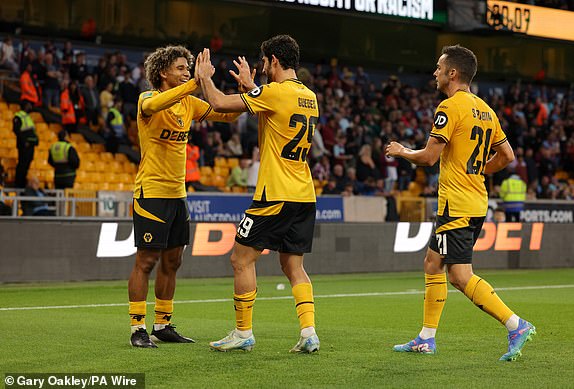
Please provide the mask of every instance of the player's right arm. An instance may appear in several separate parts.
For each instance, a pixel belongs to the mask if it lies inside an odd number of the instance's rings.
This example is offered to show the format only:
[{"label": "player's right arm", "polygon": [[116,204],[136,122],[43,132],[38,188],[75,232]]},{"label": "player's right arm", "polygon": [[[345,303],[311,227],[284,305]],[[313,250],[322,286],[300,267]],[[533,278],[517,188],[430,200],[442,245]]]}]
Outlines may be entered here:
[{"label": "player's right arm", "polygon": [[160,93],[155,94],[151,91],[143,93],[141,98],[143,99],[141,106],[141,112],[146,116],[150,116],[160,111],[167,109],[183,98],[189,95],[196,90],[198,86],[195,80],[191,79],[183,84]]}]

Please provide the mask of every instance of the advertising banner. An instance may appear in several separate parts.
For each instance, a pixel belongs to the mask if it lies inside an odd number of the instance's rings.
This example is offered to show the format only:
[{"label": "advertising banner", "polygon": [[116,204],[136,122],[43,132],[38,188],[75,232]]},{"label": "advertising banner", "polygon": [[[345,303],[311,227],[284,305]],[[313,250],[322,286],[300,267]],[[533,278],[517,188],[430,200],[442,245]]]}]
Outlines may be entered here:
[{"label": "advertising banner", "polygon": [[[240,223],[245,210],[251,205],[252,199],[252,195],[245,195],[223,194],[219,195],[194,193],[189,195],[187,199],[192,222],[221,222]],[[318,223],[331,222],[344,222],[343,201],[340,196],[323,196],[317,198],[317,208],[316,219]]]}]

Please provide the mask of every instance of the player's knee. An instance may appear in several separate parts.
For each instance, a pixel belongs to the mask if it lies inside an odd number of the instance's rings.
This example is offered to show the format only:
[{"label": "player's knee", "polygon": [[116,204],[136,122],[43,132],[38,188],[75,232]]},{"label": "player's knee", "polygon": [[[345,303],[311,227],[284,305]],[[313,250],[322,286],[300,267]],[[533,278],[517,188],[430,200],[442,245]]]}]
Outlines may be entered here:
[{"label": "player's knee", "polygon": [[448,275],[448,279],[451,285],[457,289],[461,291],[464,291],[465,285],[466,287],[464,280],[456,275],[454,274],[449,273]]},{"label": "player's knee", "polygon": [[147,274],[151,273],[151,272],[155,266],[158,260],[158,258],[154,257],[141,257],[143,258],[138,258],[136,262],[136,267],[138,267],[143,273]]},{"label": "player's knee", "polygon": [[250,261],[246,258],[234,252],[231,256],[230,259],[231,264],[234,271],[235,273],[240,272],[246,269],[250,265]]}]

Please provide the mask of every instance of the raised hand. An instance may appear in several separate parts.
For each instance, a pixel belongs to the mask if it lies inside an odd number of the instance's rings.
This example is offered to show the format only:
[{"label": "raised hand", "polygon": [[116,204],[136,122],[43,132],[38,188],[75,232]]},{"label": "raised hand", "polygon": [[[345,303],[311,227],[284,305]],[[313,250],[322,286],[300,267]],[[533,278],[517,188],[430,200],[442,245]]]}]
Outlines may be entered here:
[{"label": "raised hand", "polygon": [[238,82],[240,92],[246,92],[258,86],[254,82],[254,78],[256,73],[256,69],[251,70],[249,65],[247,61],[244,56],[239,56],[238,59],[233,61],[238,70],[237,74],[234,70],[229,70],[229,72],[234,78]]},{"label": "raised hand", "polygon": [[202,52],[198,54],[196,64],[194,76],[199,80],[210,78],[214,75],[215,69],[211,62],[210,57],[210,53],[209,49],[205,48]]}]

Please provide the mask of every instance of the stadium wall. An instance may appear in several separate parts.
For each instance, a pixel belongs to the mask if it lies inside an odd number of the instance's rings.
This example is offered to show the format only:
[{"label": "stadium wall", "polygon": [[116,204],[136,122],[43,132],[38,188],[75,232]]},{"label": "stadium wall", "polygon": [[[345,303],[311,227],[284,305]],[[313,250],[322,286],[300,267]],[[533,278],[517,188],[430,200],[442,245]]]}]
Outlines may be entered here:
[{"label": "stadium wall", "polygon": [[[64,281],[128,279],[134,260],[132,226],[130,222],[62,221],[49,220],[27,221],[7,219],[0,221],[0,282]],[[408,271],[421,270],[426,246],[432,230],[432,223],[328,223],[316,225],[313,253],[306,257],[306,267],[310,274],[326,274],[360,272]],[[543,223],[485,223],[481,237],[475,247],[474,263],[476,268],[533,268],[574,267],[574,243],[569,224]],[[184,253],[184,261],[179,273],[180,277],[216,277],[233,275],[228,256],[234,243],[235,227],[234,223],[193,223],[191,230],[190,245]],[[258,275],[281,275],[276,252],[263,255],[258,264]]]}]

